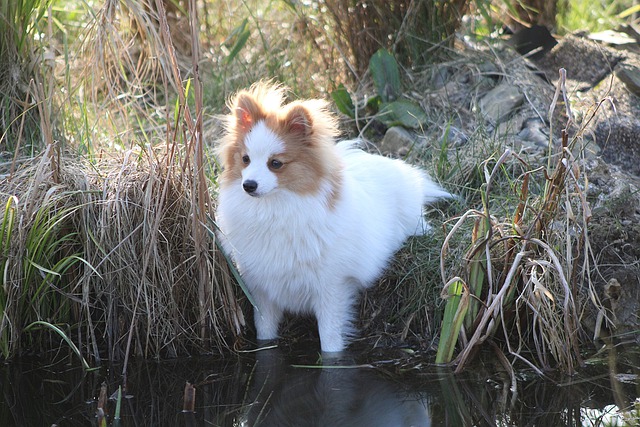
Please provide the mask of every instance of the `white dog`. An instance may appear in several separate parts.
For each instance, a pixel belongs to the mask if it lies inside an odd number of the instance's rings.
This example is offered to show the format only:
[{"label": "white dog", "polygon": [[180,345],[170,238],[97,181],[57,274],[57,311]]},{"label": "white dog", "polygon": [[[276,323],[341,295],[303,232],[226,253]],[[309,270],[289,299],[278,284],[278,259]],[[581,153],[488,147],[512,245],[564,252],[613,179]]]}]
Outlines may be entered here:
[{"label": "white dog", "polygon": [[322,352],[336,352],[343,350],[352,331],[353,307],[360,290],[373,285],[408,236],[423,233],[428,227],[423,218],[423,204],[451,195],[436,184],[422,171],[403,162],[363,152],[349,143],[336,144],[337,123],[322,100],[295,101],[283,106],[283,88],[259,82],[247,91],[241,91],[233,100],[227,124],[227,132],[221,143],[220,156],[223,167],[218,201],[217,220],[224,249],[231,255],[255,301],[255,322],[258,340],[276,339],[284,311],[314,314],[317,318]]}]

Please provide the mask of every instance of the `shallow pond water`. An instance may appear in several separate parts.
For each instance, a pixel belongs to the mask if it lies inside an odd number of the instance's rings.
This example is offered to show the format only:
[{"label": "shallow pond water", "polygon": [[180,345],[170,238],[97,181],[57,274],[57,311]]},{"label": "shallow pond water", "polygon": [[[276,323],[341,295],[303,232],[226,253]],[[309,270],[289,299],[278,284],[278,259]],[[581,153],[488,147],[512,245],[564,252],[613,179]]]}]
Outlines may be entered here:
[{"label": "shallow pond water", "polygon": [[[108,426],[399,426],[590,426],[639,425],[640,398],[638,351],[618,352],[614,359],[606,354],[591,361],[574,377],[539,376],[527,371],[517,371],[514,378],[487,357],[462,374],[454,375],[450,369],[434,366],[415,354],[401,350],[362,354],[355,352],[336,358],[323,360],[324,368],[318,368],[319,354],[309,351],[269,349],[225,358],[203,357],[157,362],[132,361],[129,366],[126,382],[122,379],[120,365],[84,373],[77,362],[47,364],[40,360],[25,360],[0,366],[0,426],[97,426],[98,396],[102,386],[114,397],[120,385],[125,387],[118,421],[113,419],[116,409],[116,399],[109,399],[104,409]],[[183,412],[183,397],[187,381],[195,386],[195,412]]]}]

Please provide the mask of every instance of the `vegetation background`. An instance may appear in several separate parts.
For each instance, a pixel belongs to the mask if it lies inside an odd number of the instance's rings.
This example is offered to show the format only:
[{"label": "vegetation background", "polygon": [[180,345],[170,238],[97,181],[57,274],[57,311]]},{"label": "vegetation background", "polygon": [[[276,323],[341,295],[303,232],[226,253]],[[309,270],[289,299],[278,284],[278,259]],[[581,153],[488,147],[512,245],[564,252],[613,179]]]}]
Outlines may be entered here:
[{"label": "vegetation background", "polygon": [[[0,193],[4,207],[0,213],[0,356],[4,359],[66,348],[84,361],[126,361],[130,356],[169,357],[243,347],[247,308],[236,273],[216,247],[214,211],[218,166],[212,149],[221,130],[217,115],[225,112],[225,102],[232,92],[266,77],[286,84],[294,97],[333,97],[344,115],[344,133],[378,139],[389,124],[380,113],[395,101],[410,102],[414,80],[438,63],[456,57],[456,40],[464,36],[484,41],[499,36],[503,29],[542,24],[562,34],[578,29],[596,30],[616,26],[634,11],[632,1],[592,1],[348,0],[295,1],[258,0],[228,1],[132,0],[72,1],[48,0],[0,0]],[[557,301],[570,299],[575,282],[561,266],[576,259],[556,253],[567,235],[550,236],[549,226],[555,218],[567,221],[563,188],[577,186],[567,169],[549,161],[547,178],[523,168],[513,175],[503,173],[509,159],[488,142],[484,154],[473,159],[476,182],[448,165],[446,150],[430,152],[412,160],[430,170],[465,202],[441,209],[440,218],[454,218],[447,228],[408,246],[381,288],[394,302],[396,322],[411,325],[411,334],[434,344],[441,337],[440,361],[452,361],[460,329],[467,332],[456,363],[463,365],[470,352],[489,335],[514,335],[538,356],[531,364],[543,368],[560,365],[571,371],[579,352],[574,332],[579,328],[572,316],[581,306],[548,304],[548,321],[557,323],[558,336],[549,336],[522,319],[505,320],[504,313],[521,313],[510,304],[533,288],[531,266],[523,262],[525,252],[539,255],[542,280]],[[486,285],[494,279],[511,303],[489,305]],[[493,278],[489,266],[498,260],[505,274]],[[435,119],[418,111],[420,126],[429,127]],[[529,309],[532,318],[544,317],[542,307]],[[508,346],[506,353],[520,355],[521,349]],[[553,213],[545,219],[539,215],[545,209]],[[579,140],[566,137],[566,147]]]}]

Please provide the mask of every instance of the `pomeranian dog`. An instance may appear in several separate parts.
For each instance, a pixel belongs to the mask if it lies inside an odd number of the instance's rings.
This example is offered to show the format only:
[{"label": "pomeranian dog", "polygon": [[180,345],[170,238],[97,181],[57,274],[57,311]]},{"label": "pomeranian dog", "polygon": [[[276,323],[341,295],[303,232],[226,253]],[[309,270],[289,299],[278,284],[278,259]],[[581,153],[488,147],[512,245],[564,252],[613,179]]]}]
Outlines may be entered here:
[{"label": "pomeranian dog", "polygon": [[433,182],[424,172],[401,161],[367,153],[355,147],[355,142],[334,143],[338,133],[337,121],[323,100],[299,100],[284,105],[284,88],[270,83],[259,83],[235,95],[230,104],[231,114],[227,116],[226,131],[219,148],[219,156],[223,167],[216,215],[221,243],[236,265],[254,300],[255,323],[258,341],[278,338],[278,328],[285,312],[313,314],[317,318],[322,352],[341,352],[353,332],[354,306],[360,290],[372,286],[409,235],[424,234],[428,227],[423,217],[423,205],[439,198],[452,197],[449,193]]}]

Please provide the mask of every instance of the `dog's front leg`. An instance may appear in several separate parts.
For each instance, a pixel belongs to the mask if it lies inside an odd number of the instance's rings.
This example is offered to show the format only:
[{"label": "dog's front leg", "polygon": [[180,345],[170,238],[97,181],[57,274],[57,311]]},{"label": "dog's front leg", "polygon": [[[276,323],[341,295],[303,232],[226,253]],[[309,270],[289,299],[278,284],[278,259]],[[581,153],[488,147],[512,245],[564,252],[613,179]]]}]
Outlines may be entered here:
[{"label": "dog's front leg", "polygon": [[257,333],[257,339],[263,341],[277,339],[279,335],[278,333],[279,325],[283,317],[283,309],[276,304],[270,299],[266,297],[259,292],[255,292],[254,296],[256,304],[254,308],[254,321]]},{"label": "dog's front leg", "polygon": [[315,311],[318,324],[322,352],[340,352],[344,350],[348,342],[348,338],[352,333],[352,307],[354,295],[346,294],[343,290],[337,294],[329,293],[322,298]]}]

